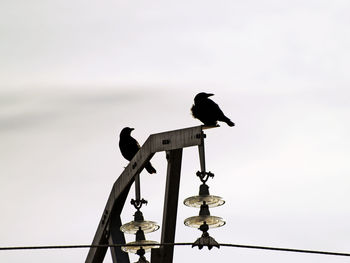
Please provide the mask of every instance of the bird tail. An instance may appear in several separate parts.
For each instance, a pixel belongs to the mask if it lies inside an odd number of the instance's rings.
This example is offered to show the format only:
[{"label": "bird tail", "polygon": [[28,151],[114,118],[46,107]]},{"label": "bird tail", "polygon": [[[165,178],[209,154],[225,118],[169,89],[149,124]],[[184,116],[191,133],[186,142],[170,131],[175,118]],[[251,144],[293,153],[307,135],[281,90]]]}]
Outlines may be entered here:
[{"label": "bird tail", "polygon": [[149,162],[145,165],[145,170],[146,168],[147,172],[151,174],[156,173],[156,169],[154,168],[150,162]]},{"label": "bird tail", "polygon": [[231,127],[236,125],[230,120],[230,119],[225,116],[223,120],[223,121],[227,123],[227,125]]}]

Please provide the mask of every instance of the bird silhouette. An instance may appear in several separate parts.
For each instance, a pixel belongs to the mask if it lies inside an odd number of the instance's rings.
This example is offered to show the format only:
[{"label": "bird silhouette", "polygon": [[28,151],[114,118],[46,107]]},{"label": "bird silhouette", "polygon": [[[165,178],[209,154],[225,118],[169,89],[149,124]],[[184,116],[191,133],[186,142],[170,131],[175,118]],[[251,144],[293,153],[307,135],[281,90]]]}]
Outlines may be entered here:
[{"label": "bird silhouette", "polygon": [[[131,161],[135,154],[139,151],[140,147],[139,143],[131,136],[131,132],[135,129],[128,127],[124,127],[120,133],[119,147],[121,152],[122,156],[129,161]],[[156,169],[152,166],[150,162],[148,162],[145,166],[146,171],[151,174],[156,173]]]},{"label": "bird silhouette", "polygon": [[196,95],[194,99],[194,103],[191,109],[193,117],[199,119],[204,125],[211,126],[215,126],[217,125],[217,121],[221,121],[225,122],[230,126],[234,126],[235,124],[227,117],[224,114],[219,107],[213,100],[209,99],[209,97],[215,95],[210,93],[201,92]]}]

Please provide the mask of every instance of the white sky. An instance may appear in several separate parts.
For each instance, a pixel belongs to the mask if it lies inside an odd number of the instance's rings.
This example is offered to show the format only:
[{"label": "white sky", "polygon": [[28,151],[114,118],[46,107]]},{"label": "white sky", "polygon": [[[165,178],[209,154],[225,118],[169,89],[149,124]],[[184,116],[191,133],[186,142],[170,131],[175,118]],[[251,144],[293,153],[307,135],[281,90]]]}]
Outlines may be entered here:
[{"label": "white sky", "polygon": [[[221,195],[226,201],[225,206],[211,210],[211,214],[224,217],[227,223],[224,227],[208,232],[219,242],[349,252],[350,242],[349,174],[350,142],[349,106],[350,8],[348,1],[130,1],[5,1],[0,1],[0,186],[0,209],[1,213],[0,246],[37,245],[90,244],[112,186],[127,163],[119,154],[118,139],[120,130],[127,125],[135,128],[133,135],[142,143],[153,133],[199,125],[189,112],[195,94],[204,91],[215,93],[214,99],[237,126],[232,128],[225,125],[207,132],[206,146],[207,168],[217,176],[209,183],[212,194]],[[214,261],[257,262],[327,262],[337,263],[348,262],[347,258],[225,248],[208,252],[179,246],[175,251],[175,262],[198,261],[205,263]],[[176,241],[189,243],[199,237],[200,231],[187,228],[182,223],[185,218],[195,215],[199,211],[182,206],[182,200],[197,193],[199,183],[194,174],[199,168],[197,149],[189,148],[184,151]],[[165,154],[158,154],[151,160],[158,172],[155,176],[141,175],[143,194],[150,204],[142,210],[146,219],[161,222],[166,166]],[[87,249],[55,251],[13,251],[0,253],[0,262],[84,262]],[[133,209],[127,204],[123,216],[124,223],[132,219]],[[159,231],[146,236],[159,241]],[[105,262],[112,262],[108,252]]]}]

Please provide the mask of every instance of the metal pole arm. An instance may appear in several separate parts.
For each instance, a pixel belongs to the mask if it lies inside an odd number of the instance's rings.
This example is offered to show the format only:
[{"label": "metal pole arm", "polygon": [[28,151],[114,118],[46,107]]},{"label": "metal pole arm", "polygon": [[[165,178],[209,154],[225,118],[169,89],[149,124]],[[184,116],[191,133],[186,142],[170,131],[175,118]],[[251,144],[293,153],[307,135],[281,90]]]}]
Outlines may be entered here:
[{"label": "metal pole arm", "polygon": [[[109,197],[92,243],[95,245],[108,243],[108,239],[106,236],[107,232],[107,227],[111,214],[116,208],[120,213],[125,201],[118,203],[119,198],[126,189],[128,191],[135,178],[135,176],[141,172],[145,165],[152,157],[156,152],[173,150],[193,146],[199,146],[202,142],[203,133],[202,131],[205,126],[197,126],[188,128],[176,130],[150,135],[146,141],[122,173],[114,184]],[[86,259],[85,263],[102,263],[107,249],[95,248],[90,248],[89,252]]]}]

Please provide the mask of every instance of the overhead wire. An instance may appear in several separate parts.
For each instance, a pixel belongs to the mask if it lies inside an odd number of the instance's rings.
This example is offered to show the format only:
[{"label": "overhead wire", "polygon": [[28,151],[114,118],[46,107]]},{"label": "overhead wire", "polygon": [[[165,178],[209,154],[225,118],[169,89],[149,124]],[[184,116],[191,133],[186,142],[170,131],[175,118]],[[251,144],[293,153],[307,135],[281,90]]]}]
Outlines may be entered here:
[{"label": "overhead wire", "polygon": [[[335,252],[314,250],[310,250],[289,248],[274,247],[262,246],[249,245],[235,244],[227,244],[223,243],[218,245],[222,247],[228,247],[243,248],[252,249],[269,250],[286,252],[303,253],[320,254],[324,255],[337,256],[350,256],[350,253]],[[38,250],[59,249],[63,249],[86,248],[106,248],[111,247],[134,246],[141,246],[138,244],[106,244],[96,245],[90,244],[92,245],[68,245],[46,246],[18,246],[0,247],[0,251],[9,250]],[[147,246],[192,246],[194,243],[155,243],[153,244],[147,244]]]}]

